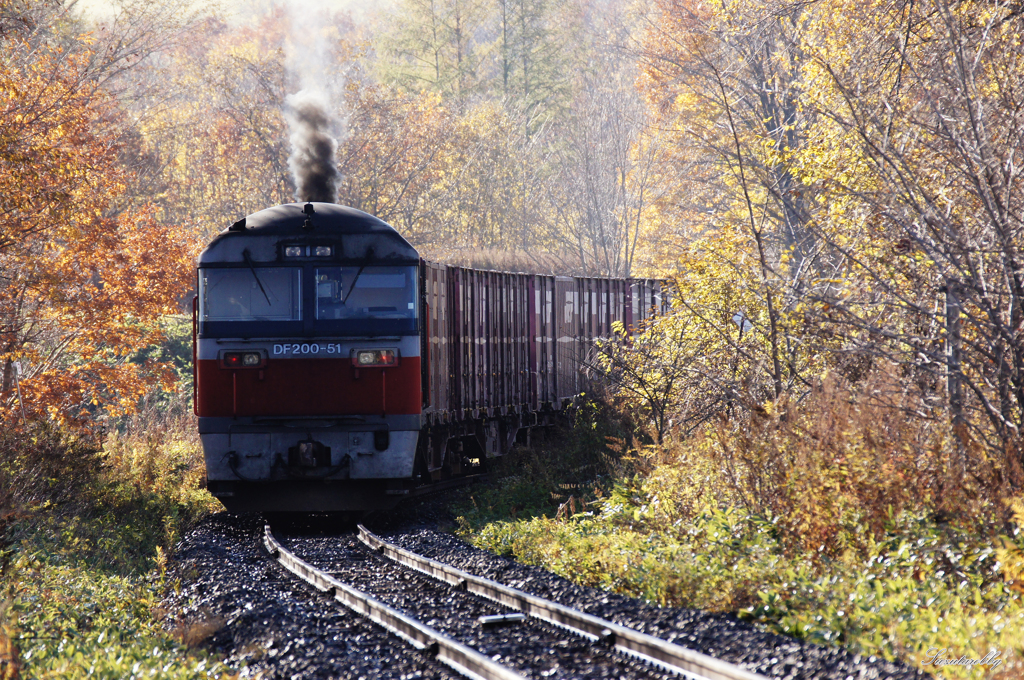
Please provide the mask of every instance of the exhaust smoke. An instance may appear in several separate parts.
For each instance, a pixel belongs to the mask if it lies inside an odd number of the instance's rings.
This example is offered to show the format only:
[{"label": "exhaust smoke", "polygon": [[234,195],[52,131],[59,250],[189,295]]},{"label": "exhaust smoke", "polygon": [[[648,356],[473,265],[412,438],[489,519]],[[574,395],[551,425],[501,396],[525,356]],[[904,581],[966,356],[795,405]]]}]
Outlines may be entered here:
[{"label": "exhaust smoke", "polygon": [[299,202],[309,201],[335,203],[341,176],[336,163],[337,140],[334,134],[339,125],[331,116],[325,99],[313,91],[303,90],[287,97],[286,115],[290,130],[291,155],[288,163],[296,185],[295,199]]}]

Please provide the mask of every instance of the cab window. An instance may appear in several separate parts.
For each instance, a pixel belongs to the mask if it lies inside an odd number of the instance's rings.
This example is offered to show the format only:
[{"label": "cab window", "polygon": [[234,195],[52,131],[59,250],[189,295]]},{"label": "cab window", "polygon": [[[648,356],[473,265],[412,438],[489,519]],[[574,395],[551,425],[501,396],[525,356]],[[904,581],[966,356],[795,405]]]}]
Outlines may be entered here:
[{"label": "cab window", "polygon": [[301,268],[263,268],[200,269],[200,316],[203,321],[290,321],[302,319],[301,297]]},{"label": "cab window", "polygon": [[354,319],[408,319],[416,317],[416,268],[405,266],[384,267],[380,266],[346,266],[321,268],[316,269],[316,319],[321,320]]}]

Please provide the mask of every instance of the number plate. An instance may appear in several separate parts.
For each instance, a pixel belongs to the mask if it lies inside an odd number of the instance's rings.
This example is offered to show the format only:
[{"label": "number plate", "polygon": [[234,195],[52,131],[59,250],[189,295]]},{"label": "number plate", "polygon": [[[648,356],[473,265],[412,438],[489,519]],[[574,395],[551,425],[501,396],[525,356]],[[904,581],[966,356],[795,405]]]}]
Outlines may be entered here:
[{"label": "number plate", "polygon": [[278,344],[274,344],[272,351],[273,356],[339,356],[342,352],[342,345],[338,343],[282,343]]}]

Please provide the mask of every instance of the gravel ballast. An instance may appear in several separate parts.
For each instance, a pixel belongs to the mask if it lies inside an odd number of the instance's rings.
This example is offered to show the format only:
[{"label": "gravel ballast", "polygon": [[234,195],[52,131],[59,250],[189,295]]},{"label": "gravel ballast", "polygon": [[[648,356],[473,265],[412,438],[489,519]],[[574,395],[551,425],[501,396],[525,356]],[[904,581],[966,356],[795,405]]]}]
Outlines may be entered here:
[{"label": "gravel ballast", "polygon": [[346,609],[312,587],[306,585],[277,565],[262,547],[263,519],[257,516],[234,516],[222,513],[204,519],[179,542],[168,576],[171,583],[176,583],[164,604],[178,630],[192,631],[192,637],[210,631],[205,643],[212,651],[225,655],[227,663],[242,670],[241,677],[304,679],[335,678],[405,680],[422,679],[453,680],[460,677],[441,664],[416,652],[407,642]]},{"label": "gravel ballast", "polygon": [[480,617],[511,613],[507,608],[428,577],[379,556],[361,543],[354,534],[328,537],[289,537],[284,547],[316,568],[326,571],[339,580],[415,618],[429,626],[534,680],[606,679],[625,680],[668,680],[675,676],[563,629],[533,618],[514,624],[487,626],[479,624]]},{"label": "gravel ballast", "polygon": [[[209,634],[205,644],[242,670],[242,677],[285,678],[457,678],[438,662],[415,651],[408,643],[349,611],[281,569],[262,548],[262,518],[220,514],[204,519],[180,542],[171,564],[170,579],[181,584],[164,603],[175,625]],[[801,679],[924,679],[928,676],[908,666],[807,643],[771,632],[735,617],[682,608],[668,608],[574,584],[544,570],[476,549],[437,527],[450,523],[442,500],[436,499],[370,518],[365,525],[386,541],[458,568],[644,632],[773,678]],[[343,571],[344,562],[380,561],[353,544],[354,537],[340,532],[332,537],[291,537],[294,546],[332,570]],[[590,666],[592,653],[580,645],[579,672],[572,674],[567,642],[547,661],[525,659],[521,673],[537,677],[620,677],[605,673],[602,665]],[[391,586],[406,578],[389,566],[377,579],[364,577],[363,589],[393,598],[393,606],[413,610],[419,597],[400,593]],[[423,598],[427,621],[432,626],[448,618],[446,599],[451,596],[449,586],[432,586],[434,601]],[[469,614],[449,624],[467,638],[484,639],[479,628],[466,627],[468,618],[502,611],[482,602]],[[629,670],[630,662],[623,667],[622,677],[642,677]]]}]

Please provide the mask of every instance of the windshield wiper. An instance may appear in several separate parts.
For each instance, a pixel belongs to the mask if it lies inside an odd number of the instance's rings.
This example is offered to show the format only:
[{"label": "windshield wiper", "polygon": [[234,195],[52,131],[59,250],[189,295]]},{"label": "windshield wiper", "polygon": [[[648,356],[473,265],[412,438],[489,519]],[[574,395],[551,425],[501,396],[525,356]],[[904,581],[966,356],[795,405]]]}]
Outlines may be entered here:
[{"label": "windshield wiper", "polygon": [[342,299],[342,304],[346,303],[348,298],[353,291],[357,281],[359,277],[367,265],[364,262],[359,268],[356,273],[348,292]]},{"label": "windshield wiper", "polygon": [[273,306],[271,301],[258,275],[251,259],[249,250],[247,248],[243,250],[243,256],[260,289],[267,301],[268,305]]}]

